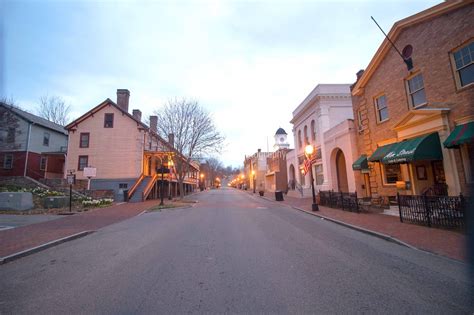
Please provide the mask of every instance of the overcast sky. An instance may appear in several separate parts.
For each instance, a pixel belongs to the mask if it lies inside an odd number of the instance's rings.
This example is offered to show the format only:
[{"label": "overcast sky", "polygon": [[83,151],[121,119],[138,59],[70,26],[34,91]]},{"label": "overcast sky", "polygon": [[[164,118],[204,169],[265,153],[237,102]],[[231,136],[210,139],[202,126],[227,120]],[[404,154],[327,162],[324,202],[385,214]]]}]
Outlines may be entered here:
[{"label": "overcast sky", "polygon": [[22,108],[34,112],[40,97],[45,94],[61,96],[73,107],[71,118],[76,118],[109,97],[115,101],[117,88],[125,88],[131,91],[130,111],[138,107],[146,117],[170,98],[183,97],[196,99],[211,112],[218,128],[226,137],[226,147],[220,159],[227,165],[241,166],[245,155],[253,154],[258,148],[267,149],[267,139],[272,150],[274,132],[281,126],[287,131],[293,148],[291,125],[292,112],[318,83],[353,83],[356,71],[366,67],[383,39],[383,35],[369,18],[372,14],[387,32],[396,21],[434,5],[440,1],[282,1],[32,1],[4,1],[0,19],[3,23],[2,61],[3,87],[0,81],[0,96],[12,98]]}]

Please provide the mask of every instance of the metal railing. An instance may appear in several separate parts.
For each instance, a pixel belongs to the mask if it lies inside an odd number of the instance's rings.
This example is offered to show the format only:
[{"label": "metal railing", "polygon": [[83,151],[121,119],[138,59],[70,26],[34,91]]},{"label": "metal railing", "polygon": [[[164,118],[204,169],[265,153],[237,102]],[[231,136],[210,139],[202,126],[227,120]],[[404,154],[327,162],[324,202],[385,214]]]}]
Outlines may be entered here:
[{"label": "metal railing", "polygon": [[397,198],[401,223],[408,222],[431,227],[433,226],[447,228],[462,229],[466,227],[465,217],[466,219],[465,210],[465,199],[462,195],[456,196],[439,196],[417,195],[403,195],[397,194]]},{"label": "metal railing", "polygon": [[345,211],[356,212],[360,212],[359,204],[358,203],[357,192],[352,193],[350,192],[345,192],[323,191],[319,191],[319,204],[323,206],[327,206],[333,208],[339,208]]}]

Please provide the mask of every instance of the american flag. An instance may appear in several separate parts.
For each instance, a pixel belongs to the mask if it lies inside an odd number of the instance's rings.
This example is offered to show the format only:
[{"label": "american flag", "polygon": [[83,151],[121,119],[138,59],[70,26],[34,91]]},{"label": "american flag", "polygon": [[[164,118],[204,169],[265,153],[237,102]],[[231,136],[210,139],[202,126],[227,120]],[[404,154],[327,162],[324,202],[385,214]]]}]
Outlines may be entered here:
[{"label": "american flag", "polygon": [[309,160],[311,159],[305,159],[304,164],[304,168],[303,170],[305,175],[310,171],[311,167],[311,166],[316,160],[316,158],[312,158],[314,159]]}]

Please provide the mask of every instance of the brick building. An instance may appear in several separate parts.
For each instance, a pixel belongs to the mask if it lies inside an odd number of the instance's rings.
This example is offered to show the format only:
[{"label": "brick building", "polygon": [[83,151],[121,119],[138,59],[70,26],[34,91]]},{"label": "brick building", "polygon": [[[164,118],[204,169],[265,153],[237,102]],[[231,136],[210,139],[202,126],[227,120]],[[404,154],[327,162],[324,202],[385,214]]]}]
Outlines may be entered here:
[{"label": "brick building", "polygon": [[7,177],[13,176],[28,177],[38,180],[42,179],[63,178],[68,136],[64,127],[20,109],[0,102],[0,177]]},{"label": "brick building", "polygon": [[387,201],[397,194],[416,194],[454,195],[467,192],[467,185],[474,180],[473,152],[474,112],[474,6],[472,1],[448,1],[394,23],[388,36],[404,57],[403,59],[386,38],[365,70],[357,74],[357,81],[352,88],[352,96],[359,157],[353,165],[358,195]]}]

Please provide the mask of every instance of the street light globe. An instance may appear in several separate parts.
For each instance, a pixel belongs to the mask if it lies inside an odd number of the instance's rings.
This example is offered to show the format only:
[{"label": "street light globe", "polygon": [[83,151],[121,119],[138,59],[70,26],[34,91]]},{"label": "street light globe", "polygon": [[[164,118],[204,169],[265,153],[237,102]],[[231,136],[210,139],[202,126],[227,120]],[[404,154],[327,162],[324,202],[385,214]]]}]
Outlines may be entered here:
[{"label": "street light globe", "polygon": [[305,148],[305,152],[308,156],[312,155],[314,151],[314,147],[310,144],[308,144]]},{"label": "street light globe", "polygon": [[241,179],[244,179],[245,177],[245,175],[241,175]]},{"label": "street light globe", "polygon": [[204,174],[201,173],[200,175],[201,179],[204,177]]},{"label": "street light globe", "polygon": [[255,175],[255,171],[253,169],[251,173],[253,174],[251,175]]}]

